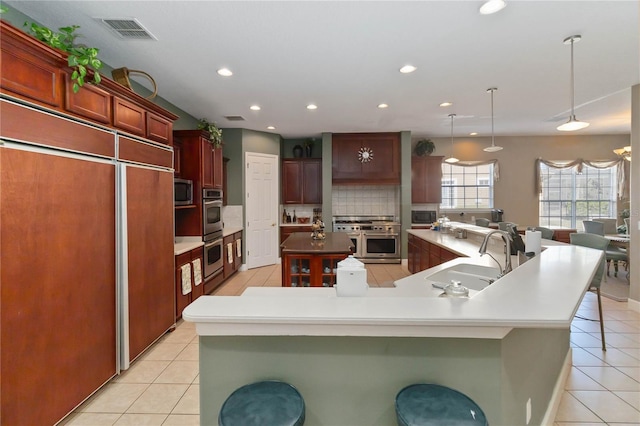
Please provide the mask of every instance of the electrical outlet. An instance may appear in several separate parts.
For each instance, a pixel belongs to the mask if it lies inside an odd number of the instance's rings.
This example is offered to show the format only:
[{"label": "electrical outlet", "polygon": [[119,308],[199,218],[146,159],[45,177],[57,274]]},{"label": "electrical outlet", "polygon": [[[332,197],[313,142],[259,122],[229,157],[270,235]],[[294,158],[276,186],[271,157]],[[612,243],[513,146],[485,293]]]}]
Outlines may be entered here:
[{"label": "electrical outlet", "polygon": [[527,425],[530,423],[531,417],[532,406],[531,402],[531,398],[529,398],[526,404],[526,423]]}]

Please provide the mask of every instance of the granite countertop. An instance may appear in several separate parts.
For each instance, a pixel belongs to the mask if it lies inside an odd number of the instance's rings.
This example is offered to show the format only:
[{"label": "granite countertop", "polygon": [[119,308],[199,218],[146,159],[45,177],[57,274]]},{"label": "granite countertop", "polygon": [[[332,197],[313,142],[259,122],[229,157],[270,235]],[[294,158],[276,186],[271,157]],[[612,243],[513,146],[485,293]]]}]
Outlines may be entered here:
[{"label": "granite countertop", "polygon": [[353,245],[351,240],[346,233],[336,232],[338,233],[328,232],[325,233],[326,238],[323,240],[315,240],[311,238],[311,233],[307,232],[294,232],[281,244],[282,252],[286,253],[351,253]]}]

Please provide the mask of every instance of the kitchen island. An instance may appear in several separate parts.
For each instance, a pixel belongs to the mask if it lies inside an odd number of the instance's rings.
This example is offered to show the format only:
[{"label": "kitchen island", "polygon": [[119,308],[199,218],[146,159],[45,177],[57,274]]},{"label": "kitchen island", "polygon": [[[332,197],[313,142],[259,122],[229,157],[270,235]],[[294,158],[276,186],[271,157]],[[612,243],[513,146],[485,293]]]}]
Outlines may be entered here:
[{"label": "kitchen island", "polygon": [[335,272],[338,262],[343,260],[352,253],[353,245],[349,237],[344,233],[327,232],[324,239],[313,239],[310,232],[294,232],[281,244],[282,262],[282,287],[332,287],[336,283]]},{"label": "kitchen island", "polygon": [[[394,398],[399,390],[412,383],[429,382],[450,386],[466,394],[482,407],[491,425],[540,424],[553,417],[554,393],[562,391],[563,375],[570,359],[569,336],[570,324],[602,256],[602,252],[582,247],[561,244],[548,246],[546,250],[481,291],[471,292],[469,298],[441,298],[442,291],[432,287],[427,276],[459,263],[489,264],[487,259],[469,250],[475,241],[471,239],[454,248],[465,256],[397,281],[395,288],[370,288],[366,297],[337,297],[333,288],[248,288],[241,297],[202,297],[188,307],[182,317],[195,323],[200,339],[201,424],[215,423],[221,403],[236,387],[262,379],[281,379],[297,387],[307,402],[307,425],[395,425]],[[431,231],[409,231],[433,238],[445,246],[448,239]]]}]

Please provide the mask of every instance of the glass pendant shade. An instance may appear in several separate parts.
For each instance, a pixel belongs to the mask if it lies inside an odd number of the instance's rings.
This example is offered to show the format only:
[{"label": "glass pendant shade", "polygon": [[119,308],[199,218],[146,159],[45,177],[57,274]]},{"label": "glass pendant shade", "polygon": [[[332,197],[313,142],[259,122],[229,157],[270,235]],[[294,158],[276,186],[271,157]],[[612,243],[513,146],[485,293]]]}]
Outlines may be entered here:
[{"label": "glass pendant shade", "polygon": [[496,89],[498,88],[490,88],[486,91],[491,93],[491,128],[492,142],[491,146],[484,148],[483,151],[488,152],[495,152],[499,151],[503,149],[503,147],[495,145],[494,126],[494,110],[493,93],[498,90]]},{"label": "glass pendant shade", "polygon": [[451,156],[445,159],[444,161],[451,164],[456,163],[460,160],[456,158],[453,155],[454,148],[453,143],[454,142],[453,135],[453,120],[456,115],[457,114],[448,114],[451,119]]},{"label": "glass pendant shade", "polygon": [[590,123],[586,122],[577,120],[574,110],[574,58],[573,47],[574,43],[580,41],[582,37],[579,35],[574,35],[564,39],[564,44],[570,44],[571,48],[571,64],[570,83],[571,105],[571,114],[569,118],[569,121],[557,127],[557,130],[562,131],[574,131],[582,129],[588,127]]}]

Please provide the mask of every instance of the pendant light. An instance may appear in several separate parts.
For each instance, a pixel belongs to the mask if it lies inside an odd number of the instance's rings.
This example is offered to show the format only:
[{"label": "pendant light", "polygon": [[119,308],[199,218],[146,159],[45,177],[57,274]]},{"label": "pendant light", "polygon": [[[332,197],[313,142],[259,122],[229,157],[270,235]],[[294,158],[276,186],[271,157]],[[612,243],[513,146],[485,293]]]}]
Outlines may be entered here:
[{"label": "pendant light", "polygon": [[490,88],[486,91],[491,93],[491,129],[492,141],[491,146],[483,149],[486,152],[494,152],[499,151],[503,149],[503,147],[495,145],[494,126],[494,91],[497,91],[497,88]]},{"label": "pendant light", "polygon": [[573,131],[582,129],[588,127],[590,123],[577,120],[575,116],[574,107],[574,63],[573,44],[581,40],[581,35],[574,35],[564,39],[564,44],[570,44],[571,48],[571,71],[570,80],[571,88],[570,86],[571,102],[571,114],[568,122],[561,125],[557,127],[557,130],[562,131]]},{"label": "pendant light", "polygon": [[451,114],[447,115],[451,118],[451,156],[443,161],[451,164],[456,163],[460,160],[456,158],[453,155],[454,146],[453,145],[454,140],[453,135],[453,121],[456,114]]}]

